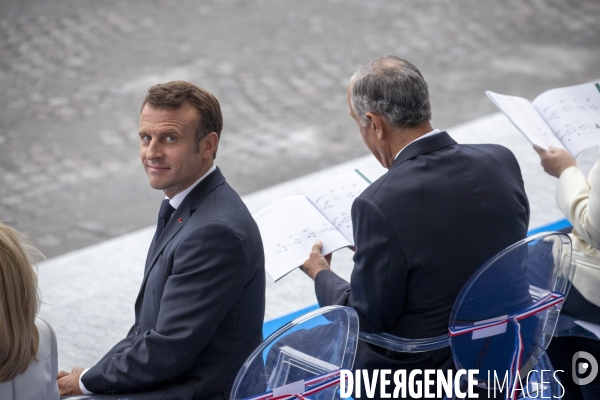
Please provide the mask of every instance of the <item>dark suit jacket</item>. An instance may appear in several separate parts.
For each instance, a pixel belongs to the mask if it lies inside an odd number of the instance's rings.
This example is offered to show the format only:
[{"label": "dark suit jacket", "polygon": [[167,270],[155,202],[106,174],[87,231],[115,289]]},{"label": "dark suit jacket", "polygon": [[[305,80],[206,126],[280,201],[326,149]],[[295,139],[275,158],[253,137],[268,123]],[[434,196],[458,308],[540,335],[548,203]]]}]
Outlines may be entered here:
[{"label": "dark suit jacket", "polygon": [[169,390],[183,400],[217,396],[227,398],[237,372],[250,353],[261,343],[265,301],[264,295],[265,287],[264,258],[262,243],[258,228],[245,205],[217,168],[192,190],[173,214],[156,244],[150,250],[146,263],[144,278],[135,306],[135,323],[125,338],[116,345],[93,367],[83,376],[82,381],[86,388],[96,393],[115,393],[134,392],[158,386]]},{"label": "dark suit jacket", "polygon": [[[496,145],[458,145],[445,131],[410,144],[400,154],[387,173],[367,188],[353,203],[352,218],[356,248],[354,269],[349,284],[330,271],[322,271],[316,277],[316,293],[320,306],[336,304],[351,306],[359,313],[361,330],[378,333],[385,332],[405,338],[428,338],[447,334],[449,318],[454,301],[463,285],[474,271],[493,255],[526,236],[529,216],[529,207],[517,161],[509,149]],[[360,342],[354,368],[430,368],[451,367],[450,350],[445,348],[436,352],[412,354],[396,353]]]}]

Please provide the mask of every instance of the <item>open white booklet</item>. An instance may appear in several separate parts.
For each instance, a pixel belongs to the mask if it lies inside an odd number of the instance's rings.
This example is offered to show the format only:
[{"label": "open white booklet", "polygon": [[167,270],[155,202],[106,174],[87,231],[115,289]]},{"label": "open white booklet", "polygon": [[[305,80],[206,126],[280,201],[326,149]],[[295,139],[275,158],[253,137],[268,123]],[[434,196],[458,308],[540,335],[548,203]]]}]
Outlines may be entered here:
[{"label": "open white booklet", "polygon": [[489,91],[485,92],[495,104],[532,144],[545,150],[550,146],[565,149],[575,156],[588,147],[600,145],[600,83],[589,83],[580,85],[563,88],[552,89],[541,94],[532,102],[520,97],[504,95]]},{"label": "open white booklet", "polygon": [[341,248],[354,245],[351,217],[351,207],[354,200],[371,182],[360,170],[354,170],[322,179],[313,184],[305,195],[294,195],[283,198],[262,209],[254,215],[262,237],[265,254],[266,271],[275,282],[305,262],[308,258],[314,242],[318,239],[323,243],[322,254],[328,254]]}]

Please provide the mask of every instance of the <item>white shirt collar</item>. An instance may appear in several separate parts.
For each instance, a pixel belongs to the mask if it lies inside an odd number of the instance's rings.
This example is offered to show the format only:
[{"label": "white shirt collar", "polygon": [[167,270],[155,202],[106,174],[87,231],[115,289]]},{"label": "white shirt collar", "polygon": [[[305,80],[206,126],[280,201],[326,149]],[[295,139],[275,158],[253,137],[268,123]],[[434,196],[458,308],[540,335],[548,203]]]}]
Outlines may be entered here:
[{"label": "white shirt collar", "polygon": [[409,143],[397,153],[393,160],[395,160],[403,150],[411,144],[419,140],[429,136],[432,136],[441,132],[439,129],[434,129],[434,130],[430,132],[415,139]]},{"label": "white shirt collar", "polygon": [[182,202],[189,193],[204,179],[211,173],[216,169],[216,165],[212,164],[214,165],[202,176],[186,189],[178,193],[170,199],[169,203],[173,208],[177,209]]}]

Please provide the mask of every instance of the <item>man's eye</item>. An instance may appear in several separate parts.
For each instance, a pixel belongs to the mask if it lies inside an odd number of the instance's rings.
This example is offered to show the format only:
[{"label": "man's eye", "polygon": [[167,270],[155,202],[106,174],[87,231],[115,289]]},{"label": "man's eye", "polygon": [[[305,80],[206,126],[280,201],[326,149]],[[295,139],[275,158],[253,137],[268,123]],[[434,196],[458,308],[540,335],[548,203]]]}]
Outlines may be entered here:
[{"label": "man's eye", "polygon": [[141,140],[144,141],[149,141],[151,140],[150,136],[146,135],[144,135],[140,136]]},{"label": "man's eye", "polygon": [[176,139],[176,137],[172,136],[167,136],[166,139],[166,141],[170,142],[174,142]]}]

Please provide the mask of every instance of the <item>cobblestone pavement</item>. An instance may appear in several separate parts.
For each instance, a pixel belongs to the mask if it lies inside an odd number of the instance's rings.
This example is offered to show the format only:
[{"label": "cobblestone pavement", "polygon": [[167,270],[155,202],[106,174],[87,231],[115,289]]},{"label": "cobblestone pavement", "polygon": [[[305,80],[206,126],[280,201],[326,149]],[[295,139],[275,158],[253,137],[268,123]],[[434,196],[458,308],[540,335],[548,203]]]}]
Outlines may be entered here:
[{"label": "cobblestone pavement", "polygon": [[486,89],[533,98],[546,89],[582,83],[600,77],[600,2],[575,0],[482,2],[478,0],[412,1],[307,0],[300,2],[272,0],[182,1],[149,1],[1,0],[0,11],[0,219],[29,235],[45,254],[50,257],[154,224],[161,193],[149,189],[137,152],[137,116],[145,90],[152,84],[174,79],[187,79],[212,91],[222,103],[225,125],[217,162],[231,183],[242,195],[367,153],[346,107],[346,81],[357,66],[380,55],[394,54],[416,63],[431,85],[435,127],[444,128],[497,111],[483,93]]}]

